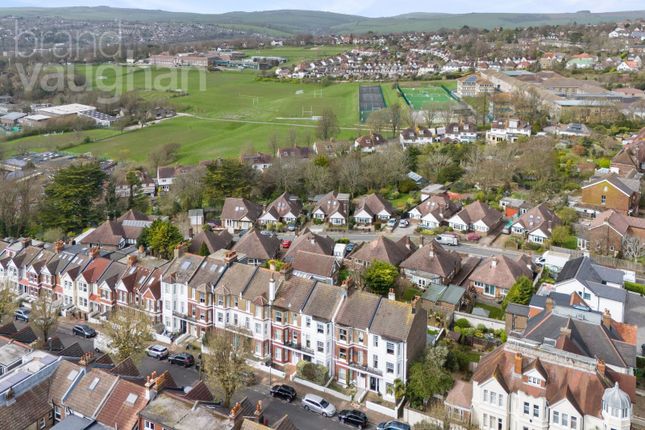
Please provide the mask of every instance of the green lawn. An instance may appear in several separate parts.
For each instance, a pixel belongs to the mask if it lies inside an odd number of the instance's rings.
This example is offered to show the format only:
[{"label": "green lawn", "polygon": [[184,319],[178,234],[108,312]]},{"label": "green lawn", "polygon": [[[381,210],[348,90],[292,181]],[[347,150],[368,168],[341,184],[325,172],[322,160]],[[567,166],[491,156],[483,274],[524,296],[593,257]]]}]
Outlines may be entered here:
[{"label": "green lawn", "polygon": [[305,60],[315,60],[322,59],[345,52],[349,48],[342,46],[317,46],[315,47],[282,47],[248,50],[244,50],[248,57],[251,57],[256,55],[263,56],[276,56],[288,58],[287,64],[296,64]]},{"label": "green lawn", "polygon": [[485,304],[481,303],[478,303],[474,306],[485,309],[489,311],[489,317],[495,319],[503,320],[505,316],[503,310],[499,307],[492,305]]},{"label": "green lawn", "polygon": [[[167,143],[180,143],[178,163],[191,164],[217,157],[237,157],[245,149],[269,151],[271,137],[275,135],[279,145],[286,146],[290,129],[295,129],[299,146],[310,145],[315,139],[316,121],[311,117],[321,114],[324,109],[332,108],[338,118],[341,129],[338,139],[353,139],[366,129],[359,123],[358,100],[359,83],[335,83],[324,87],[315,83],[298,83],[259,79],[255,72],[247,71],[205,72],[192,69],[162,69],[105,65],[75,65],[75,72],[85,74],[88,82],[93,83],[95,88],[109,94],[120,94],[136,89],[142,97],[152,100],[165,99],[175,106],[177,111],[193,116],[175,118],[141,129],[124,133],[114,130],[96,130],[49,136],[28,137],[8,142],[0,142],[0,148],[10,154],[26,150],[64,150],[74,153],[91,153],[96,156],[123,160],[146,161],[149,153]],[[262,50],[265,54],[289,56],[293,59],[319,54],[322,50],[328,56],[333,48],[325,47],[318,50],[307,48],[279,48]],[[382,84],[387,105],[402,101],[390,83]],[[184,90],[186,95],[178,94],[179,89]],[[83,143],[88,137],[91,143]]]}]

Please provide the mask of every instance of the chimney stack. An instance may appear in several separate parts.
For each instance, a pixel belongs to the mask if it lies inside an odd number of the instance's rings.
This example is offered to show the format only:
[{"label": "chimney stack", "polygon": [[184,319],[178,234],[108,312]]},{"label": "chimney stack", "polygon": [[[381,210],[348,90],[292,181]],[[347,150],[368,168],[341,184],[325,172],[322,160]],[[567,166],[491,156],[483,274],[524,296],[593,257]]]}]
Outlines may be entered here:
[{"label": "chimney stack", "polygon": [[232,265],[231,264],[237,260],[237,255],[236,251],[227,251],[224,258],[224,263],[228,266]]},{"label": "chimney stack", "polygon": [[184,255],[185,249],[185,244],[183,243],[179,243],[181,244],[176,245],[174,251],[174,258],[177,259]]},{"label": "chimney stack", "polygon": [[91,247],[89,251],[89,256],[90,254],[91,259],[95,259],[99,256],[100,252],[100,248],[98,247]]},{"label": "chimney stack", "polygon": [[545,304],[545,309],[547,313],[551,313],[553,310],[554,301],[553,300],[550,296],[547,296]]},{"label": "chimney stack", "polygon": [[395,291],[393,288],[390,288],[388,294],[388,299],[394,301],[396,300]]},{"label": "chimney stack", "polygon": [[263,409],[263,407],[262,400],[258,400],[256,404],[256,407],[254,413],[255,422],[262,423]]},{"label": "chimney stack", "polygon": [[271,305],[274,301],[276,297],[276,282],[273,276],[272,276],[269,282],[269,302]]},{"label": "chimney stack", "polygon": [[137,256],[133,254],[129,254],[131,255],[128,255],[127,264],[128,267],[134,266],[137,262]]},{"label": "chimney stack", "polygon": [[61,240],[59,240],[54,243],[54,250],[57,254],[63,251],[65,243]]},{"label": "chimney stack", "polygon": [[289,263],[284,263],[279,273],[283,276],[285,280],[289,280],[290,279],[292,275],[293,269],[292,265]]},{"label": "chimney stack", "polygon": [[597,363],[597,370],[599,374],[604,376],[605,374],[606,369],[606,365],[604,361],[600,359],[599,359]]},{"label": "chimney stack", "polygon": [[142,245],[140,245],[138,249],[138,253],[142,256],[146,255],[145,254],[145,247]]},{"label": "chimney stack", "polygon": [[274,260],[269,260],[269,267],[270,271],[275,272],[276,270],[276,265]]},{"label": "chimney stack", "polygon": [[419,305],[420,300],[420,296],[416,295],[413,299],[411,303],[411,312],[412,314],[416,314],[417,308]]},{"label": "chimney stack", "polygon": [[604,327],[608,330],[612,329],[611,328],[611,315],[609,310],[607,309],[604,310],[602,317],[602,323]]},{"label": "chimney stack", "polygon": [[518,375],[522,374],[522,367],[523,358],[521,353],[517,352],[516,351],[514,358],[514,373]]}]

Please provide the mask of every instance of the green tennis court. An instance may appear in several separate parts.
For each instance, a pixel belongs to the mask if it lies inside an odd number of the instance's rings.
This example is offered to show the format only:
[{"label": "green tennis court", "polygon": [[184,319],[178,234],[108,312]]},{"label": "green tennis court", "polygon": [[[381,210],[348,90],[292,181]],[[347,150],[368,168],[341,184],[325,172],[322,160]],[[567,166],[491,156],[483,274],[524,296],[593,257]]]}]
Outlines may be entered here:
[{"label": "green tennis court", "polygon": [[456,103],[455,99],[450,95],[446,89],[440,86],[429,86],[425,87],[411,87],[405,88],[401,87],[400,90],[411,107],[415,110],[420,110],[430,104],[444,105],[449,104]]}]

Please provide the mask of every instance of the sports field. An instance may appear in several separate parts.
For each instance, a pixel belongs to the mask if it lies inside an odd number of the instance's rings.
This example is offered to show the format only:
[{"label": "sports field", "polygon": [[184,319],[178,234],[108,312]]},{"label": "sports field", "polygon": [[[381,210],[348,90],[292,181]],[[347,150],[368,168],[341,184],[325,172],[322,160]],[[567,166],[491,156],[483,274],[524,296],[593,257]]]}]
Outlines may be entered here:
[{"label": "sports field", "polygon": [[401,92],[403,93],[409,104],[414,110],[421,110],[428,105],[443,106],[452,104],[457,102],[448,93],[446,89],[441,86],[430,85],[430,86],[400,88]]}]

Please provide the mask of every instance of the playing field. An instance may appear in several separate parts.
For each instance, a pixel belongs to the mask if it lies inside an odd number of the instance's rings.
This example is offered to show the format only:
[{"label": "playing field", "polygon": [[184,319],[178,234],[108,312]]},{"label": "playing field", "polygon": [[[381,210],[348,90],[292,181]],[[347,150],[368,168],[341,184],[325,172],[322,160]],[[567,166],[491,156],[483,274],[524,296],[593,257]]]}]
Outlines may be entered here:
[{"label": "playing field", "polygon": [[401,92],[410,106],[415,110],[420,110],[429,105],[439,106],[452,104],[456,102],[444,87],[431,85],[433,86],[413,87],[400,88]]}]

